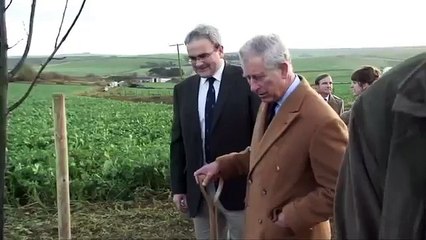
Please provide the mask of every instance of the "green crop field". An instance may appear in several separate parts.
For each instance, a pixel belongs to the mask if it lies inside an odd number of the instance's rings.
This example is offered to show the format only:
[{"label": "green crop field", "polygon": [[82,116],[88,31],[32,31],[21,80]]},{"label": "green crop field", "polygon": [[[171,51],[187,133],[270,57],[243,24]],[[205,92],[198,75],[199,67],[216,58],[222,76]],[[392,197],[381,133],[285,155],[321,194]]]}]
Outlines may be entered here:
[{"label": "green crop field", "polygon": [[[79,92],[86,91],[90,90],[90,87],[85,86],[73,85],[68,85],[66,86],[62,85],[58,85],[36,84],[33,89],[27,100],[23,106],[29,103],[30,105],[33,100],[37,101],[41,99],[50,99],[52,94],[57,93],[63,93],[68,95],[72,95]],[[8,99],[10,103],[19,99],[27,90],[30,84],[21,83],[13,83],[9,85]]]},{"label": "green crop field", "polygon": [[[53,203],[55,196],[55,149],[54,144],[51,94],[57,92],[68,93],[67,102],[69,156],[72,199],[81,200],[93,200],[130,199],[139,188],[163,189],[167,188],[168,147],[171,118],[171,106],[158,104],[139,104],[102,99],[73,96],[76,92],[86,89],[67,86],[38,85],[31,98],[13,113],[9,125],[9,156],[7,180],[8,198],[10,203],[28,204],[28,202],[39,201],[43,203]],[[11,99],[16,98],[23,90],[23,84],[11,86]]]},{"label": "green crop field", "polygon": [[[31,239],[38,238],[49,239],[57,237],[56,192],[55,150],[52,111],[52,93],[62,93],[66,95],[70,187],[73,237],[80,238],[100,238],[104,239],[128,237],[153,238],[163,239],[173,237],[187,238],[190,233],[189,224],[174,211],[166,195],[169,184],[168,165],[168,148],[172,109],[171,105],[143,103],[134,103],[78,96],[79,93],[92,91],[91,87],[77,86],[38,84],[34,89],[29,98],[9,116],[8,155],[6,178],[6,209],[7,219],[5,229],[7,239]],[[24,93],[29,85],[12,83],[9,89],[9,101],[14,102]],[[164,223],[173,227],[180,226],[176,231],[156,231],[158,223],[160,228],[164,228]],[[152,204],[151,199],[163,199]],[[152,190],[157,194],[151,195]]]}]

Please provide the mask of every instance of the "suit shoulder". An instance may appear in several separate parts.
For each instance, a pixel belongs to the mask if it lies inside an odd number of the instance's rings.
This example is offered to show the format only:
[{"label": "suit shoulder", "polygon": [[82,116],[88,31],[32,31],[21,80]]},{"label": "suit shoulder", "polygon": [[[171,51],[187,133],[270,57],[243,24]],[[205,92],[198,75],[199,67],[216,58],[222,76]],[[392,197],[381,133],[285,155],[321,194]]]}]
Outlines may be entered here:
[{"label": "suit shoulder", "polygon": [[243,76],[243,69],[239,66],[229,64],[231,65],[227,65],[226,74],[230,80],[231,80],[238,83],[236,84],[244,85],[242,86],[248,87],[248,91],[249,89],[250,91],[249,86],[247,79]]},{"label": "suit shoulder", "polygon": [[304,107],[303,113],[306,114],[307,118],[310,119],[314,120],[319,123],[320,122],[327,121],[331,119],[332,118],[336,118],[336,119],[340,118],[338,114],[336,114],[334,110],[313,90],[308,92],[305,96],[305,100],[303,102],[303,109]]},{"label": "suit shoulder", "polygon": [[188,77],[182,81],[174,85],[174,88],[177,89],[185,88],[187,86],[192,82],[197,80],[199,77],[196,75],[192,75]]},{"label": "suit shoulder", "polygon": [[343,105],[344,101],[343,99],[335,95],[333,95],[333,96],[338,104],[341,105]]},{"label": "suit shoulder", "polygon": [[337,96],[338,95],[333,95],[333,97],[337,100],[343,100],[343,99]]},{"label": "suit shoulder", "polygon": [[242,76],[243,71],[241,67],[241,66],[236,65],[232,64],[227,64],[225,67],[229,69],[231,72],[236,73],[240,73]]}]

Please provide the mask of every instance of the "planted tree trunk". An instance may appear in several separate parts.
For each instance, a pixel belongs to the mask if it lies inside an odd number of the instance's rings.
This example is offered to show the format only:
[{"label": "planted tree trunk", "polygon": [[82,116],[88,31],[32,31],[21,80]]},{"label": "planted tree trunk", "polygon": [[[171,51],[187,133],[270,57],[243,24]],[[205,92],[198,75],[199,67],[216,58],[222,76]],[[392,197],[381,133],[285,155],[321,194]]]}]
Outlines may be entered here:
[{"label": "planted tree trunk", "polygon": [[84,7],[87,0],[82,0],[80,8],[74,19],[63,37],[60,40],[60,37],[65,15],[67,11],[68,0],[66,1],[54,48],[50,55],[42,65],[34,78],[25,94],[18,100],[9,107],[8,106],[8,82],[21,68],[25,62],[30,49],[33,29],[36,4],[36,0],[32,0],[29,24],[29,32],[27,38],[27,42],[24,53],[16,66],[8,73],[7,58],[7,52],[9,48],[7,41],[7,32],[5,16],[5,12],[12,2],[14,0],[10,0],[6,8],[5,0],[0,0],[0,240],[3,240],[4,236],[4,214],[5,192],[5,169],[7,157],[7,131],[8,121],[7,123],[8,114],[21,105],[30,94],[40,76],[40,75],[47,65],[54,57],[56,53],[64,42],[75,25]]},{"label": "planted tree trunk", "polygon": [[0,205],[0,239],[2,240],[4,235],[3,229],[4,223],[4,210],[3,206],[4,202],[5,178],[5,168],[7,155],[6,151],[7,143],[7,114],[8,79],[7,54],[8,47],[7,40],[6,26],[5,17],[5,0],[0,0]]}]

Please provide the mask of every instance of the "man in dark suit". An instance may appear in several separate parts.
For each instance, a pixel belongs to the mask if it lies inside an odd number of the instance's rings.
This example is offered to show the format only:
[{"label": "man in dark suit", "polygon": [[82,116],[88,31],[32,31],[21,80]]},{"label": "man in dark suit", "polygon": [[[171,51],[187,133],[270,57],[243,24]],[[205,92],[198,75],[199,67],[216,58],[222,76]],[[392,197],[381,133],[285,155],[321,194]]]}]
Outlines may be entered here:
[{"label": "man in dark suit", "polygon": [[344,103],[343,99],[340,98],[335,95],[332,94],[333,90],[333,82],[332,77],[328,74],[321,74],[315,79],[315,83],[317,90],[317,91],[322,97],[333,109],[339,116],[343,113],[344,109]]},{"label": "man in dark suit", "polygon": [[[170,152],[170,163],[171,185],[174,203],[180,211],[185,212],[189,211],[189,215],[194,221],[195,234],[198,239],[207,239],[209,235],[209,219],[207,206],[195,181],[193,175],[196,170],[207,163],[214,161],[216,157],[229,152],[240,151],[250,145],[252,133],[260,100],[256,95],[251,92],[247,81],[242,75],[242,68],[225,63],[223,48],[218,30],[214,27],[206,25],[199,25],[186,36],[185,43],[193,69],[197,74],[186,79],[174,87],[174,111]],[[228,228],[231,239],[240,239],[243,235],[246,181],[246,175],[230,181],[225,181],[219,203],[219,225],[220,238],[225,238]],[[210,190],[214,190],[214,185],[210,185]]]}]

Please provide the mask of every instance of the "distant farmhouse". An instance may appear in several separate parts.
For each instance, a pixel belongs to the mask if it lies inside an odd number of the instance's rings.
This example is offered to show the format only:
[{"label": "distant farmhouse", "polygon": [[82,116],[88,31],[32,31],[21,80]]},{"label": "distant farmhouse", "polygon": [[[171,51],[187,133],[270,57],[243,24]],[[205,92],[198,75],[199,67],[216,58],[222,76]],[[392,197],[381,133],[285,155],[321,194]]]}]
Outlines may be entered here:
[{"label": "distant farmhouse", "polygon": [[163,83],[168,81],[172,79],[170,78],[158,77],[140,76],[135,76],[137,77],[133,77],[127,81],[130,82],[128,83],[135,84],[152,83]]},{"label": "distant farmhouse", "polygon": [[171,80],[171,78],[158,77],[138,76],[110,76],[105,79],[109,83],[104,87],[104,91],[107,91],[112,88],[119,87],[127,87],[140,88],[144,88],[144,84],[147,83],[163,83],[167,82]]}]

